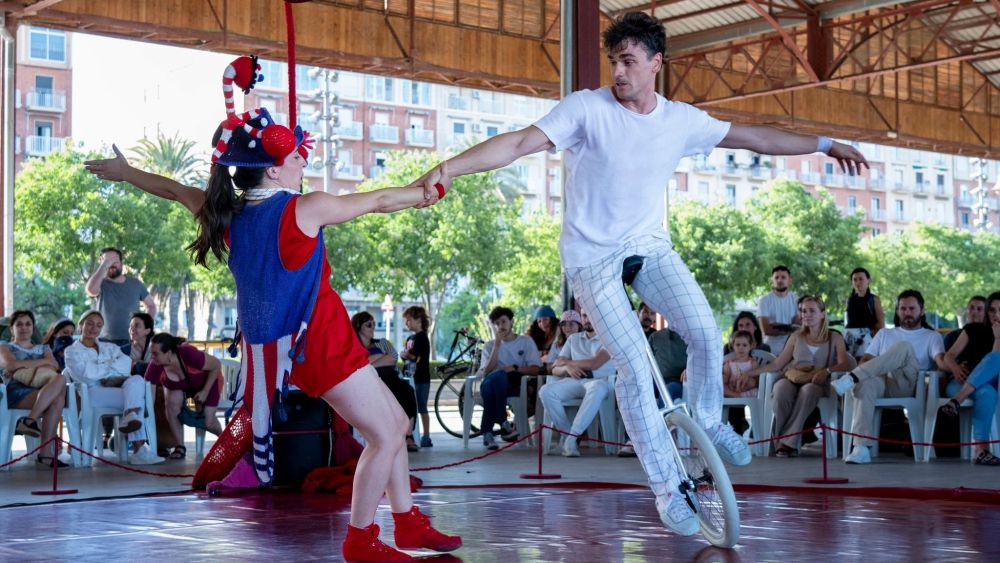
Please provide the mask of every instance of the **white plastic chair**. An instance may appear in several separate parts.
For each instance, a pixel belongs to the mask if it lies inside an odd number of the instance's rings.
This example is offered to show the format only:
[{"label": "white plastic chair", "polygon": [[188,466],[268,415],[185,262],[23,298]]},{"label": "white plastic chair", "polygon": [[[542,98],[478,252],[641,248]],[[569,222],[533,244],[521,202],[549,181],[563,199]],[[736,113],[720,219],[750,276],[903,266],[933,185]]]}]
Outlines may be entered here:
[{"label": "white plastic chair", "polygon": [[[15,433],[17,419],[30,415],[30,409],[9,409],[7,403],[7,385],[0,382],[0,463],[5,463],[12,458],[12,445]],[[80,447],[81,442],[79,432],[76,395],[73,386],[68,384],[67,389],[66,405],[62,412],[62,416],[71,445]],[[26,443],[29,451],[38,446],[39,439],[25,436]],[[72,464],[76,466],[80,464],[80,453],[71,449],[70,452]]]},{"label": "white plastic chair", "polygon": [[[949,397],[940,397],[940,372],[935,371],[928,374],[928,386],[924,430],[927,441],[932,441],[936,427],[938,409],[949,402]],[[975,401],[970,396],[962,402],[959,409],[959,420],[960,442],[965,443],[972,443],[972,415],[971,411]],[[960,451],[960,458],[965,461],[973,459],[971,446],[961,446]],[[993,439],[1000,438],[1000,416],[995,416],[991,435]],[[924,453],[923,461],[927,462],[936,455],[935,447],[926,447]],[[991,448],[995,455],[1000,448],[999,444],[993,444]]]},{"label": "white plastic chair", "polygon": [[[479,388],[483,380],[478,374],[466,378],[463,390],[463,445],[467,448],[471,433],[471,427],[473,423],[473,413],[475,404],[482,404]],[[532,431],[528,415],[527,386],[530,378],[540,378],[545,376],[521,376],[520,381],[520,395],[516,397],[507,397],[507,403],[513,411],[520,436]],[[520,443],[524,445],[535,444],[533,437]],[[536,420],[542,412],[536,408]]]},{"label": "white plastic chair", "polygon": [[[927,391],[925,380],[930,374],[939,372],[928,371],[918,372],[914,395],[909,397],[883,397],[875,400],[875,412],[873,418],[873,432],[876,438],[880,435],[882,410],[886,408],[904,408],[909,425],[911,442],[923,442]],[[845,427],[850,428],[853,418],[854,405],[855,401],[851,391],[844,396],[843,418]],[[852,437],[847,434],[842,434],[843,457],[847,457],[851,450]],[[923,446],[913,446],[915,461],[923,461],[925,455]],[[878,455],[880,442],[876,441],[869,451],[873,457]],[[843,374],[831,374],[831,381]]]},{"label": "white plastic chair", "polygon": [[[90,402],[88,385],[81,383],[77,383],[73,385],[79,391],[80,399],[80,424],[82,436],[82,449],[93,454],[97,448],[99,436],[102,432],[101,419],[106,416],[113,416],[116,437],[115,450],[121,463],[127,463],[129,446],[127,435],[117,430],[122,414],[122,408],[100,407],[93,407]],[[147,443],[154,454],[157,450],[157,441],[155,415],[153,400],[154,394],[152,386],[149,382],[144,381],[144,410],[142,422],[147,436]],[[93,460],[88,457],[82,461],[84,465],[91,465]]]},{"label": "white plastic chair", "polygon": [[[616,409],[615,384],[615,374],[607,378],[610,391],[602,402],[598,414],[592,422],[588,430],[588,434],[596,435],[599,427],[601,438],[605,441],[620,441],[619,436],[618,414]],[[567,408],[567,416],[572,420],[573,414],[582,403],[582,399],[575,399],[562,402]],[[543,442],[542,440],[543,451],[548,452],[551,446],[553,431],[546,428],[542,431]],[[617,451],[617,446],[604,444],[605,454],[614,455]],[[552,425],[551,417],[544,413],[540,418],[547,427]],[[536,418],[538,418],[539,411],[536,411]],[[539,396],[541,390],[541,386],[539,386]]]},{"label": "white plastic chair", "polygon": [[[755,441],[770,438],[771,432],[772,408],[770,398],[771,387],[773,387],[773,374],[761,374],[762,379],[758,379],[757,395],[753,397],[723,398],[723,422],[727,421],[730,407],[748,408],[750,412],[750,424]],[[776,359],[773,354],[760,350],[753,350],[751,354],[760,361],[762,366]],[[756,456],[767,456],[769,449],[769,444],[765,442],[752,446],[751,449]],[[772,376],[772,380],[768,384],[768,376]]]},{"label": "white plastic chair", "polygon": [[[773,373],[762,373],[760,387],[764,391],[766,399],[764,408],[762,408],[764,427],[758,439],[771,439],[777,431],[774,427],[775,422],[772,398],[773,389],[776,383],[784,378],[781,374]],[[832,395],[833,391],[829,390],[829,394],[821,397],[817,403],[817,407],[820,412],[820,422],[827,427],[839,428],[840,403],[837,396]],[[827,439],[826,446],[826,458],[831,459],[837,458],[837,441],[836,434],[832,433]],[[763,446],[763,452],[755,451],[755,455],[767,456],[775,449],[775,441],[761,444],[756,444],[755,448]],[[831,380],[836,376],[832,373]],[[755,437],[758,430],[754,429]]]}]

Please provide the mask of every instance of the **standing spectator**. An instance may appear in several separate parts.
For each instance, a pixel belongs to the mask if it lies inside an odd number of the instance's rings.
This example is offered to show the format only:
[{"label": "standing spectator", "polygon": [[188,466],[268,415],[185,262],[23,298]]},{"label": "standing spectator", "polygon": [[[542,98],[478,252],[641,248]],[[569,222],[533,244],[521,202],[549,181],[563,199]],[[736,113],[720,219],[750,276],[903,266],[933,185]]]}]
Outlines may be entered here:
[{"label": "standing spectator", "polygon": [[761,298],[758,309],[758,315],[764,335],[763,340],[770,348],[771,352],[780,353],[784,347],[790,334],[796,329],[795,325],[798,323],[797,310],[798,297],[790,289],[792,281],[790,270],[785,265],[778,265],[772,269],[771,283],[773,291]]},{"label": "standing spectator", "polygon": [[425,309],[419,306],[411,306],[405,310],[403,314],[407,329],[413,333],[407,338],[405,349],[401,355],[406,363],[406,373],[411,374],[414,382],[416,394],[416,408],[419,413],[422,433],[420,447],[433,447],[429,426],[430,419],[427,405],[431,386],[430,365],[430,355],[431,349],[427,331],[429,327],[429,317]]},{"label": "standing spectator", "polygon": [[131,359],[123,354],[118,346],[98,339],[104,326],[103,317],[99,311],[89,310],[81,316],[79,324],[81,334],[80,339],[65,350],[66,368],[72,380],[86,384],[91,404],[95,407],[122,408],[123,417],[118,430],[126,434],[134,449],[128,459],[130,464],[139,465],[160,463],[164,460],[153,452],[146,443],[146,429],[143,425],[142,418],[145,401],[145,385],[141,376],[130,375]]},{"label": "standing spectator", "polygon": [[[0,344],[0,359],[4,367],[0,371],[0,378],[7,383],[7,408],[30,410],[29,414],[16,421],[15,434],[40,438],[43,444],[55,436],[65,406],[66,392],[66,381],[49,347],[43,344],[36,344],[32,341],[35,325],[35,315],[29,310],[17,310],[10,315],[9,325],[12,341]],[[37,463],[45,467],[67,467],[67,464],[58,460],[58,451],[53,442],[38,453]],[[14,377],[20,370],[32,379],[25,384],[26,377]],[[41,416],[42,420],[41,428],[37,422]]]},{"label": "standing spectator", "polygon": [[551,374],[553,365],[558,358],[561,350],[565,344],[569,336],[583,330],[582,317],[578,312],[572,309],[569,309],[563,312],[558,325],[556,337],[549,349],[546,356],[547,360],[544,366],[545,372]]},{"label": "standing spectator", "polygon": [[658,329],[655,328],[656,318],[656,314],[645,302],[641,302],[638,311],[639,322],[647,339]]},{"label": "standing spectator", "polygon": [[100,339],[122,346],[129,343],[128,329],[131,315],[137,308],[138,303],[143,303],[148,314],[155,319],[156,306],[145,285],[135,277],[126,276],[123,271],[123,258],[120,250],[113,247],[103,248],[100,255],[101,263],[86,283],[86,292],[89,297],[96,299],[96,309],[100,311],[105,320],[104,328]]},{"label": "standing spectator", "polygon": [[955,343],[944,356],[945,368],[949,370],[952,378],[946,388],[946,393],[952,397],[946,405],[941,408],[941,412],[949,416],[957,416],[959,405],[970,395],[974,395],[973,416],[973,439],[976,443],[975,463],[979,465],[1000,466],[1000,459],[989,451],[988,441],[997,406],[997,380],[1000,373],[1000,291],[989,294],[986,305],[990,323],[969,322],[964,326]]},{"label": "standing spectator", "polygon": [[60,372],[65,368],[64,349],[73,343],[73,335],[76,331],[76,326],[72,320],[68,319],[62,319],[51,323],[43,338],[43,344],[50,347],[54,357],[58,363]]},{"label": "standing spectator", "polygon": [[[516,435],[516,431],[506,419],[506,398],[520,395],[520,378],[526,375],[531,376],[538,375],[542,364],[536,344],[530,337],[517,335],[512,329],[514,314],[511,309],[504,307],[496,307],[489,313],[489,318],[495,329],[495,339],[485,343],[482,355],[484,359],[479,374],[483,379],[480,389],[483,403],[483,409],[480,427],[483,433],[483,444],[490,450],[498,449],[493,431],[496,424],[500,424],[503,437],[510,439]],[[527,421],[516,421],[523,426],[522,430],[527,431]]]},{"label": "standing spectator", "polygon": [[[980,295],[976,295],[971,298],[967,305],[965,317],[965,324],[976,323],[986,323],[987,298]],[[963,333],[963,329],[959,329],[950,332],[944,336],[944,346],[946,351],[951,349],[959,337]]]},{"label": "standing spectator", "polygon": [[687,346],[682,337],[668,327],[654,332],[649,337],[649,344],[660,372],[667,387],[668,392],[672,400],[676,401],[680,400],[683,394],[683,384],[682,375],[686,370],[688,361]]},{"label": "standing spectator", "polygon": [[132,365],[131,374],[136,375],[144,375],[151,358],[151,343],[154,336],[154,320],[148,313],[137,312],[132,315],[129,326],[129,344],[124,345],[120,348],[124,354],[130,357]]},{"label": "standing spectator", "polygon": [[184,443],[183,425],[179,417],[186,399],[192,399],[197,410],[201,411],[204,421],[204,429],[216,436],[221,435],[222,427],[216,415],[220,399],[223,380],[220,360],[185,343],[185,339],[173,336],[167,333],[158,333],[151,339],[151,360],[145,372],[145,380],[164,387],[164,404],[166,417],[176,445],[167,457],[172,460],[185,459],[186,447]]},{"label": "standing spectator", "polygon": [[[584,332],[577,332],[568,338],[553,367],[553,375],[562,376],[560,380],[545,384],[539,392],[542,402],[549,413],[556,429],[570,434],[562,436],[562,455],[566,457],[579,457],[578,438],[590,425],[611,389],[608,378],[615,373],[615,367],[610,361],[610,355],[603,348],[587,316],[584,312],[582,316]],[[571,424],[568,420],[563,402],[576,399],[583,399]]]},{"label": "standing spectator", "polygon": [[[750,332],[753,336],[756,344],[754,349],[772,353],[771,347],[763,342],[763,334],[757,317],[753,312],[747,311],[741,311],[736,316],[732,325],[731,334],[740,331]],[[724,347],[724,354],[728,354],[732,351],[727,342]]]},{"label": "standing spectator", "polygon": [[[902,292],[897,298],[893,328],[880,330],[866,351],[859,366],[831,383],[834,390],[841,396],[853,389],[851,400],[855,401],[853,419],[850,423],[852,433],[865,436],[872,436],[875,399],[883,397],[907,397],[913,395],[920,370],[945,369],[943,363],[944,349],[941,335],[926,325],[923,295],[918,291],[910,289]],[[870,464],[870,453],[871,439],[854,437],[853,441],[854,447],[844,461],[853,464]]]},{"label": "standing spectator", "polygon": [[[802,321],[802,328],[793,334],[789,342],[775,360],[768,364],[753,369],[746,375],[755,376],[765,372],[781,372],[784,376],[775,383],[770,398],[773,406],[775,425],[778,435],[793,434],[803,429],[809,416],[815,408],[820,398],[828,393],[830,373],[850,370],[856,366],[853,357],[848,354],[844,339],[838,332],[829,329],[828,320],[824,302],[818,296],[805,296],[800,300],[799,311]],[[775,453],[777,457],[798,457],[801,442],[801,435],[779,440]]]},{"label": "standing spectator", "polygon": [[844,337],[848,351],[855,359],[860,359],[877,332],[885,327],[884,314],[879,297],[870,291],[870,273],[864,268],[859,267],[852,270],[851,279],[853,288],[846,305],[845,333]]},{"label": "standing spectator", "polygon": [[556,358],[547,359],[549,350],[557,335],[557,326],[558,320],[554,310],[549,305],[541,305],[535,310],[533,322],[529,326],[525,334],[530,337],[535,343],[543,362],[554,363]]}]

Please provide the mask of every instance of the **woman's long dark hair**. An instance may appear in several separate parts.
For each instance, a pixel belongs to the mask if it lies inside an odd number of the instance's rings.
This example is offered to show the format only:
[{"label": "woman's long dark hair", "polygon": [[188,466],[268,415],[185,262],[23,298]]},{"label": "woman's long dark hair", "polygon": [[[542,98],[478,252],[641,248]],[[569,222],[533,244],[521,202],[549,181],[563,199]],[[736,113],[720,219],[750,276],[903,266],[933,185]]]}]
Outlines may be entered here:
[{"label": "woman's long dark hair", "polygon": [[50,325],[43,338],[43,344],[51,346],[54,344],[55,338],[55,334],[62,330],[65,326],[73,326],[75,333],[76,331],[76,325],[71,319],[62,319],[55,322]]},{"label": "woman's long dark hair", "polygon": [[[261,184],[266,168],[255,168],[235,167],[235,174],[230,174],[228,166],[213,164],[207,186],[205,203],[196,215],[199,225],[198,238],[185,248],[192,252],[196,264],[205,266],[210,251],[221,263],[228,252],[225,240],[225,233],[234,215],[242,210],[244,202],[236,193],[234,187],[244,191]],[[234,130],[230,143],[245,143],[250,140],[239,137],[249,137],[246,132],[239,128]],[[222,133],[221,124],[213,137],[212,146],[216,146]]]},{"label": "woman's long dark hair", "polygon": [[145,358],[146,353],[152,342],[155,335],[154,326],[154,320],[150,314],[143,312],[136,312],[130,317],[133,319],[139,319],[143,324],[145,329],[151,331],[147,335],[139,358]]}]

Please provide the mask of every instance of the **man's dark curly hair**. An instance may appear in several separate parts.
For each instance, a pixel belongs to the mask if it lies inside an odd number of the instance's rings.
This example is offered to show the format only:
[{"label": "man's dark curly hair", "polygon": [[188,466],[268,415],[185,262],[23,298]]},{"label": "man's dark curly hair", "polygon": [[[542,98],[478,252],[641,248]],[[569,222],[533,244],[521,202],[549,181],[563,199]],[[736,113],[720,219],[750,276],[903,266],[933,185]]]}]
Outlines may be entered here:
[{"label": "man's dark curly hair", "polygon": [[621,46],[628,41],[632,41],[644,47],[650,59],[657,53],[665,55],[666,51],[666,33],[662,24],[653,17],[643,12],[629,12],[620,17],[609,27],[603,33],[603,45],[606,51],[610,52]]}]

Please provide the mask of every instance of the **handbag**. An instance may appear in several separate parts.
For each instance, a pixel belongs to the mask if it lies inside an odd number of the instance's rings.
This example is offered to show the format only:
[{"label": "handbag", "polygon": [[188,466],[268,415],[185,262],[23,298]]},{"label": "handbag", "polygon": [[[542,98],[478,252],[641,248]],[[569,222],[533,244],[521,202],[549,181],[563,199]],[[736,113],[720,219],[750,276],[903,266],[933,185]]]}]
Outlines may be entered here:
[{"label": "handbag", "polygon": [[13,379],[26,386],[38,389],[47,384],[50,380],[59,374],[50,367],[43,366],[41,367],[27,368],[27,367],[16,370],[12,375]]},{"label": "handbag", "polygon": [[[788,368],[785,373],[785,378],[795,384],[800,385],[811,383],[816,370],[816,366],[808,365]],[[832,335],[828,339],[827,362],[830,363],[830,356],[832,352]]]}]

